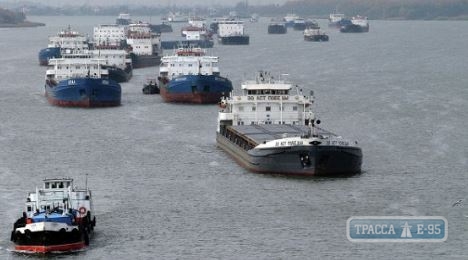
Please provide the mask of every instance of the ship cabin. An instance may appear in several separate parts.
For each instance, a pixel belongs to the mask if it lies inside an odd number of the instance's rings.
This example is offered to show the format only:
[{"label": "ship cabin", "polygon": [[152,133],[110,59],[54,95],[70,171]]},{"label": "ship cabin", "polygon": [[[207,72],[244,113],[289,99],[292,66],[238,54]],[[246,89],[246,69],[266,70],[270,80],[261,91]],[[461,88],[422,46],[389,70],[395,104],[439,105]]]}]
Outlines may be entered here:
[{"label": "ship cabin", "polygon": [[102,46],[114,46],[121,47],[122,43],[126,38],[126,29],[124,26],[120,26],[115,24],[102,24],[93,28],[93,40],[95,47]]},{"label": "ship cabin", "polygon": [[245,34],[244,25],[243,21],[237,20],[224,20],[218,22],[218,35],[221,37],[226,37],[230,36],[243,35]]},{"label": "ship cabin", "polygon": [[302,90],[288,82],[282,80],[280,75],[277,80],[267,72],[261,72],[257,74],[256,80],[246,81],[242,84],[242,95],[236,96],[232,94],[228,97],[222,97],[220,104],[220,110],[218,114],[218,132],[224,135],[229,126],[246,125],[273,125],[271,124],[301,126],[306,125],[315,117],[311,109],[314,100],[312,91],[309,96],[303,95]]},{"label": "ship cabin", "polygon": [[72,59],[71,56],[67,56],[64,58],[53,58],[49,60],[49,64],[46,73],[46,80],[49,80],[57,82],[68,79],[73,78],[82,78],[86,77],[93,78],[99,78],[108,79],[108,69],[102,69],[102,65],[106,63],[105,59],[90,58],[90,54],[79,54],[75,55],[74,54]]},{"label": "ship cabin", "polygon": [[185,48],[177,50],[175,55],[168,56],[164,56],[161,61],[160,70],[159,76],[166,77],[170,79],[181,76],[188,75],[220,75],[220,71],[218,66],[219,58],[215,56],[205,56],[205,51],[200,48]]}]

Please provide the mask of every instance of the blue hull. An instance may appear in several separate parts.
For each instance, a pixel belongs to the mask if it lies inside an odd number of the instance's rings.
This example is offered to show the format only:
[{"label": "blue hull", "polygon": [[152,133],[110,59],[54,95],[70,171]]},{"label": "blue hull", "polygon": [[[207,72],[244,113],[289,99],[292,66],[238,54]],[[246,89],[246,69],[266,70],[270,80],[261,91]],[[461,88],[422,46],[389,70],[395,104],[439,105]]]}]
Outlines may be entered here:
[{"label": "blue hull", "polygon": [[54,105],[70,107],[97,107],[116,106],[120,105],[121,99],[121,86],[113,80],[106,79],[86,78],[72,78],[60,81],[59,83],[55,85],[50,81],[46,81],[45,88],[47,100]]},{"label": "blue hull", "polygon": [[160,94],[166,102],[204,103],[218,103],[221,97],[229,94],[232,90],[232,84],[230,80],[221,76],[209,75],[187,75],[183,76],[180,76],[169,81],[170,82],[165,82],[164,78],[160,80],[159,84],[160,88]]},{"label": "blue hull", "polygon": [[60,47],[51,47],[49,48],[41,49],[38,55],[40,65],[48,65],[48,63],[49,59],[54,58],[60,58],[61,56],[61,52]]}]

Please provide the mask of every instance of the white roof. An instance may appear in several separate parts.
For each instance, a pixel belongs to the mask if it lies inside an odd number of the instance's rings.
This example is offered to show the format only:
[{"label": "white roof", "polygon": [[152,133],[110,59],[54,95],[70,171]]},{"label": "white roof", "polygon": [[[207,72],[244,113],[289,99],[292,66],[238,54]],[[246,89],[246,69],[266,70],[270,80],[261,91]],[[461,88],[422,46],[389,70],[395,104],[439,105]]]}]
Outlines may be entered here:
[{"label": "white roof", "polygon": [[250,83],[248,82],[241,85],[242,89],[251,90],[273,89],[276,90],[288,90],[292,88],[292,84],[284,83],[256,83],[254,82]]}]

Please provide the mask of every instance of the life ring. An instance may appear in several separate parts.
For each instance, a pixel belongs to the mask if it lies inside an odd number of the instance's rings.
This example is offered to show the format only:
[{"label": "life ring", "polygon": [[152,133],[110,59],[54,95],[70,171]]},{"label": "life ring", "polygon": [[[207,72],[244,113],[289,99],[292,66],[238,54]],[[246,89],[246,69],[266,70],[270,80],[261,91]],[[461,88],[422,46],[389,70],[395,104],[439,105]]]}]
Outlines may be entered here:
[{"label": "life ring", "polygon": [[84,216],[86,213],[87,209],[84,207],[80,207],[78,211],[80,214],[80,215]]}]

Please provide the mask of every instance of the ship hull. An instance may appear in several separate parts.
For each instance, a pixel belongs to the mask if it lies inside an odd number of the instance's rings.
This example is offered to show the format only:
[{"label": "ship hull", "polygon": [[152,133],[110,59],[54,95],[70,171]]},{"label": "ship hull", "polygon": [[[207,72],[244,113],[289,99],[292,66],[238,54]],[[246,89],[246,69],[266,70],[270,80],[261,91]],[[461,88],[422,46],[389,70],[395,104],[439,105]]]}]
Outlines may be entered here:
[{"label": "ship hull", "polygon": [[183,75],[168,81],[164,78],[159,78],[160,93],[165,102],[171,102],[194,103],[203,104],[213,104],[218,103],[221,97],[230,93],[232,89],[232,84],[230,80],[221,76],[209,75]]},{"label": "ship hull", "polygon": [[253,172],[260,173],[276,174],[300,176],[315,176],[336,177],[353,175],[361,172],[362,157],[362,153],[361,149],[357,147],[341,146],[327,146],[323,145],[311,146],[301,146],[284,148],[256,149],[245,150],[231,141],[223,135],[217,134],[217,145],[231,156],[243,167]]},{"label": "ship hull", "polygon": [[175,40],[173,41],[162,41],[161,44],[161,48],[164,49],[176,49],[182,47],[194,47],[207,48],[211,48],[214,46],[214,42],[211,40]]},{"label": "ship hull", "polygon": [[248,45],[249,43],[249,36],[245,35],[239,35],[235,36],[232,36],[220,37],[220,40],[221,44],[226,45]]},{"label": "ship hull", "polygon": [[160,64],[161,60],[161,56],[157,55],[137,55],[131,54],[132,66],[134,68],[143,68],[148,67],[157,66]]},{"label": "ship hull", "polygon": [[72,78],[60,81],[56,86],[51,81],[46,81],[45,88],[45,94],[50,104],[59,106],[70,107],[97,107],[118,106],[121,102],[121,86],[116,82],[112,80],[89,78]]},{"label": "ship hull", "polygon": [[39,63],[42,66],[47,66],[48,64],[49,59],[54,58],[60,58],[61,56],[61,51],[60,47],[50,47],[40,50],[40,51],[38,55]]},{"label": "ship hull", "polygon": [[358,33],[369,32],[369,26],[362,26],[354,24],[348,24],[340,27],[340,32],[345,33]]},{"label": "ship hull", "polygon": [[269,25],[268,28],[268,34],[286,34],[287,32],[287,27],[284,25]]},{"label": "ship hull", "polygon": [[304,36],[304,40],[307,41],[315,41],[313,42],[328,41],[329,39],[330,38],[326,35],[312,35],[308,36]]},{"label": "ship hull", "polygon": [[107,69],[109,73],[109,78],[119,83],[123,82],[127,82],[131,79],[132,75],[132,70],[131,66],[125,69],[117,68],[119,67],[109,66],[102,66],[103,69]]}]

